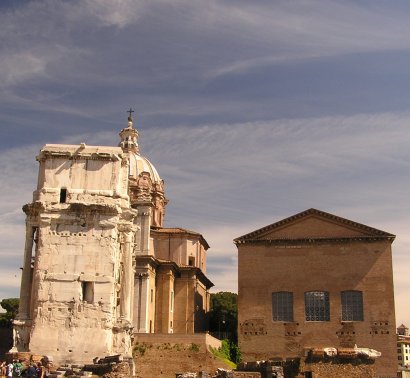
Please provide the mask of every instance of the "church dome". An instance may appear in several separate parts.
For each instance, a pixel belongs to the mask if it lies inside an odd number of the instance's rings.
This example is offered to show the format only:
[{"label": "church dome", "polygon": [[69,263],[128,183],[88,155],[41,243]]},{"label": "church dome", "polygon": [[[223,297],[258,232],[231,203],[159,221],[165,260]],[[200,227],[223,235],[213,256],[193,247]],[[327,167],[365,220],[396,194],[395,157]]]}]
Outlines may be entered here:
[{"label": "church dome", "polygon": [[140,155],[138,141],[139,134],[137,130],[133,128],[133,121],[131,115],[132,109],[130,109],[130,115],[128,118],[128,127],[124,128],[120,133],[121,140],[120,145],[124,152],[127,152],[129,155],[129,174],[130,178],[136,179],[144,172],[148,173],[153,184],[158,184],[162,182],[162,181],[157,171],[151,162],[147,158]]},{"label": "church dome", "polygon": [[121,141],[119,145],[128,156],[129,172],[128,180],[129,186],[129,194],[131,206],[138,208],[139,206],[150,207],[151,220],[150,227],[159,228],[163,226],[163,222],[165,206],[168,202],[164,194],[164,184],[153,164],[147,158],[140,155],[138,140],[139,135],[137,130],[133,128],[132,109],[129,109],[128,126],[120,131],[120,135]]},{"label": "church dome", "polygon": [[131,206],[135,207],[142,206],[151,206],[151,227],[159,228],[163,226],[164,209],[168,201],[165,197],[164,192],[164,184],[153,164],[147,158],[140,155],[138,140],[139,132],[133,128],[132,109],[129,109],[128,127],[121,130],[120,135],[121,141],[119,145],[128,156],[129,172],[128,183],[129,181],[129,193]]},{"label": "church dome", "polygon": [[129,156],[129,176],[133,177],[137,177],[143,172],[148,172],[153,183],[159,183],[162,181],[155,167],[147,158],[142,156],[135,152],[131,152]]}]

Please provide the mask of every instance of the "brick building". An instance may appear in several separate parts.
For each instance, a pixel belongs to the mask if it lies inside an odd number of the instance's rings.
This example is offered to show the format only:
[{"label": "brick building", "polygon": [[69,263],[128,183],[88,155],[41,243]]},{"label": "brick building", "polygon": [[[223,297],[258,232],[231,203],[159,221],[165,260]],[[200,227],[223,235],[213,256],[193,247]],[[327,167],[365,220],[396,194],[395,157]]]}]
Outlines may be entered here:
[{"label": "brick building", "polygon": [[244,361],[250,361],[274,358],[301,358],[307,349],[329,347],[357,347],[371,348],[381,352],[382,356],[376,360],[375,367],[379,377],[396,377],[397,359],[391,245],[396,236],[316,209],[310,209],[235,239],[238,250],[238,309],[239,343]]}]

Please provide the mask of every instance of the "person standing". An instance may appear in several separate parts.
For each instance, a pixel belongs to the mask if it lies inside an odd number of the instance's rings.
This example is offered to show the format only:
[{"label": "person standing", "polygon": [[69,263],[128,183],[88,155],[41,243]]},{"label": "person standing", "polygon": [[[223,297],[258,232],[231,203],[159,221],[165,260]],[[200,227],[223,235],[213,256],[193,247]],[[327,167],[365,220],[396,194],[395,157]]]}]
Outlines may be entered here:
[{"label": "person standing", "polygon": [[2,361],[0,365],[1,376],[2,378],[6,377],[7,372],[7,368],[6,363],[5,361]]},{"label": "person standing", "polygon": [[30,364],[26,371],[26,377],[31,378],[37,378],[37,370],[34,364],[32,363],[30,363]]},{"label": "person standing", "polygon": [[38,362],[36,370],[37,374],[37,378],[44,378],[45,373],[45,369],[43,365],[42,366],[41,362]]},{"label": "person standing", "polygon": [[13,369],[12,376],[15,377],[20,377],[22,374],[23,366],[20,360],[15,360],[13,364]]},{"label": "person standing", "polygon": [[12,378],[13,374],[13,372],[14,366],[12,362],[10,362],[7,366],[7,376],[8,378]]}]

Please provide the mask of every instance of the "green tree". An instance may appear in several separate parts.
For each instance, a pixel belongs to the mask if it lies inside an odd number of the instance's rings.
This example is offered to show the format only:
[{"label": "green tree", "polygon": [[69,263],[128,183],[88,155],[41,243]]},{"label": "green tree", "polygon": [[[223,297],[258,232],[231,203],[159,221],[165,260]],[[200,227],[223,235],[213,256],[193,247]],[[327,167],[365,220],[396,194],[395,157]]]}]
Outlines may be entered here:
[{"label": "green tree", "polygon": [[227,337],[230,341],[237,342],[237,294],[230,292],[218,292],[211,295],[210,299],[211,303],[210,320],[210,331],[216,333],[227,334]]},{"label": "green tree", "polygon": [[227,334],[227,338],[231,341],[237,343],[237,294],[230,292],[218,292],[211,295],[210,299],[211,303],[210,322],[210,331],[223,334]]},{"label": "green tree", "polygon": [[220,338],[226,338],[227,340],[224,344],[225,353],[230,356],[231,361],[238,363],[240,360],[240,352],[237,344],[238,340],[238,322],[237,299],[237,294],[230,292],[217,292],[219,293],[211,294],[210,300],[211,302],[210,321],[210,331],[215,334]]},{"label": "green tree", "polygon": [[6,310],[6,313],[1,313],[0,316],[0,326],[3,327],[12,327],[12,322],[15,318],[18,312],[19,303],[19,299],[17,298],[9,298],[1,300],[0,304],[3,309]]}]

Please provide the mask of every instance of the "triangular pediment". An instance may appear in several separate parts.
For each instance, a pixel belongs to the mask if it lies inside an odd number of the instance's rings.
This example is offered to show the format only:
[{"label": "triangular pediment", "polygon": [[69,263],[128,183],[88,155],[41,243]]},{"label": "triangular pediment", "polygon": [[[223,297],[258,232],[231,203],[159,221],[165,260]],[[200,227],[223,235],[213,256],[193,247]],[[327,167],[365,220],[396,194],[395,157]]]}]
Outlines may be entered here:
[{"label": "triangular pediment", "polygon": [[319,239],[331,239],[382,238],[394,238],[394,235],[385,232],[368,226],[315,209],[310,209],[247,234],[235,239],[235,242],[257,241],[270,240],[293,240],[310,239],[314,240]]}]

